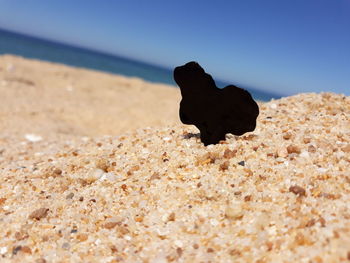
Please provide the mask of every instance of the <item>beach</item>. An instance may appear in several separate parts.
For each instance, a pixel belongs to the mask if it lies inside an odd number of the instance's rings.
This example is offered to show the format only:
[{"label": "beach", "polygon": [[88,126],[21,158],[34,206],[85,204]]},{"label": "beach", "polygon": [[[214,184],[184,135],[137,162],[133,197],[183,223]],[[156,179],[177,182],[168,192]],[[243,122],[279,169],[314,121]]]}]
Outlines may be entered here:
[{"label": "beach", "polygon": [[331,93],[306,93],[259,104],[260,112],[255,131],[238,137],[230,134],[219,144],[205,147],[200,141],[196,127],[181,124],[178,117],[178,106],[181,99],[179,90],[171,86],[147,82],[143,80],[6,55],[0,57],[0,262],[257,262],[349,262],[350,256],[350,97]]},{"label": "beach", "polygon": [[126,131],[149,126],[161,126],[179,123],[177,116],[177,105],[180,100],[180,95],[177,89],[161,84],[152,84],[137,78],[129,78],[64,66],[47,62],[43,63],[39,61],[22,59],[14,56],[1,56],[0,64],[2,104],[1,108],[2,116],[1,129],[7,129],[17,133],[39,133],[46,137],[53,133],[55,138],[57,134],[70,136],[75,135],[85,136],[106,135],[116,135]]}]

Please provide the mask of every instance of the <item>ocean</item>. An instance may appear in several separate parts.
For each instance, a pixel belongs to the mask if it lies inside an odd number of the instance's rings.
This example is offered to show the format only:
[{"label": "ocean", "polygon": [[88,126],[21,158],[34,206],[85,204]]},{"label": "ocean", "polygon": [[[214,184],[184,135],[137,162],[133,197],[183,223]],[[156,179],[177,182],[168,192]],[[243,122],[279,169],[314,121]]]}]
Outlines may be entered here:
[{"label": "ocean", "polygon": [[[83,48],[41,39],[3,30],[0,29],[0,54],[11,54],[36,59],[60,63],[72,66],[79,67],[101,71],[123,75],[133,77],[138,77],[151,82],[168,84],[176,86],[172,76],[172,69],[165,68],[123,57],[104,53]],[[277,99],[282,95],[275,94],[252,88],[237,85],[248,90],[256,100],[267,101],[271,100],[272,98]],[[218,87],[224,87],[229,84],[219,80],[215,80]]]}]

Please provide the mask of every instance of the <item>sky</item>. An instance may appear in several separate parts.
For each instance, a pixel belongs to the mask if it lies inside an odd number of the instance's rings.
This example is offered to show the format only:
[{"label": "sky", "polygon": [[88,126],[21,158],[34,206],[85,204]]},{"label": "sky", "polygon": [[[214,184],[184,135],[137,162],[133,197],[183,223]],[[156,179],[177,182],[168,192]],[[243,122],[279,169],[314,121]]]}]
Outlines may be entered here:
[{"label": "sky", "polygon": [[217,79],[288,95],[303,92],[313,92],[330,91],[350,95],[350,0],[233,0],[229,1],[181,0],[114,0],[0,0],[0,28],[127,57],[171,68],[193,60],[199,62],[203,68]]}]

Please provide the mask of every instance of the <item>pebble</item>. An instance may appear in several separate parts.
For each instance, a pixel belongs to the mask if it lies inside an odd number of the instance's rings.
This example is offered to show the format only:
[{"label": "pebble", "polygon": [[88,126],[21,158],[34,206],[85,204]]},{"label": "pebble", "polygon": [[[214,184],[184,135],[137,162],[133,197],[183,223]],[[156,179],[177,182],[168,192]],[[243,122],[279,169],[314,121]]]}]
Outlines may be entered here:
[{"label": "pebble", "polygon": [[291,139],[292,135],[291,133],[286,133],[283,135],[283,139],[287,140]]},{"label": "pebble", "polygon": [[73,90],[73,86],[69,85],[68,86],[67,84],[66,89],[68,92],[72,92]]},{"label": "pebble", "polygon": [[268,234],[271,236],[276,236],[277,232],[276,226],[274,225],[270,227],[267,229]]},{"label": "pebble", "polygon": [[70,244],[66,242],[62,244],[62,248],[67,250],[70,249]]},{"label": "pebble", "polygon": [[3,255],[7,253],[8,252],[8,248],[6,247],[1,247],[0,250],[0,254]]},{"label": "pebble", "polygon": [[287,151],[289,154],[293,153],[300,154],[300,152],[301,152],[299,147],[295,145],[290,145],[287,147]]},{"label": "pebble", "polygon": [[318,170],[317,171],[320,173],[325,173],[329,170],[327,168],[321,167],[316,169]]},{"label": "pebble", "polygon": [[14,72],[16,68],[11,62],[9,65],[8,63],[6,68],[8,72]]},{"label": "pebble", "polygon": [[350,153],[350,144],[345,145],[347,146],[341,148],[342,151],[346,153]]},{"label": "pebble", "polygon": [[286,148],[287,147],[280,147],[279,149],[278,147],[277,153],[278,157],[282,157],[284,158],[288,156],[288,152]]},{"label": "pebble", "polygon": [[277,108],[277,104],[273,103],[271,104],[270,105],[271,110],[272,109],[276,109]]},{"label": "pebble", "polygon": [[183,242],[180,240],[175,240],[174,243],[176,246],[181,248],[182,246],[183,248]]},{"label": "pebble", "polygon": [[305,189],[297,185],[293,185],[295,186],[291,186],[289,189],[289,191],[297,195],[302,196],[306,196],[306,192]]},{"label": "pebble", "polygon": [[224,152],[224,158],[230,159],[234,157],[236,155],[237,151],[238,150],[233,150],[235,151],[228,149],[227,148]]},{"label": "pebble", "polygon": [[112,229],[113,228],[119,224],[121,223],[113,221],[112,222],[108,222],[104,224],[104,228],[108,229]]},{"label": "pebble", "polygon": [[53,171],[54,174],[58,176],[62,175],[62,170],[58,168],[55,168]]},{"label": "pebble", "polygon": [[243,211],[240,204],[235,204],[237,205],[227,207],[225,211],[225,216],[229,219],[238,220],[236,219],[241,219],[243,216]]},{"label": "pebble", "polygon": [[285,158],[281,157],[278,157],[277,159],[276,157],[276,161],[279,163],[284,163],[286,161]]},{"label": "pebble", "polygon": [[229,166],[229,163],[230,162],[226,161],[224,162],[220,165],[219,170],[223,171],[228,170]]},{"label": "pebble", "polygon": [[112,172],[109,172],[104,174],[106,179],[110,181],[116,181],[117,180],[117,176]]},{"label": "pebble", "polygon": [[219,225],[219,221],[215,219],[210,219],[210,224],[213,226],[215,226]]},{"label": "pebble", "polygon": [[42,140],[43,139],[40,135],[30,134],[25,134],[25,139],[26,139],[31,142],[38,142]]},{"label": "pebble", "polygon": [[82,139],[81,140],[84,142],[87,142],[91,139],[89,137],[85,136],[80,138]]},{"label": "pebble", "polygon": [[87,180],[93,182],[100,179],[104,174],[105,173],[102,169],[96,168],[92,170],[88,173]]},{"label": "pebble", "polygon": [[300,157],[305,158],[309,158],[310,156],[308,152],[307,151],[303,151],[302,153],[301,151]]},{"label": "pebble", "polygon": [[49,210],[48,208],[42,208],[38,209],[34,211],[29,215],[29,219],[34,219],[39,220],[46,217]]},{"label": "pebble", "polygon": [[66,197],[67,200],[72,199],[74,197],[74,193],[69,193]]},{"label": "pebble", "polygon": [[312,145],[311,144],[308,148],[308,152],[313,153],[317,152],[316,151],[316,147]]},{"label": "pebble", "polygon": [[12,253],[13,255],[17,255],[17,254],[20,250],[21,252],[22,246],[16,246],[15,248],[14,246]]},{"label": "pebble", "polygon": [[84,233],[80,233],[79,235],[78,233],[76,238],[81,242],[86,241],[88,239],[88,235]]},{"label": "pebble", "polygon": [[24,253],[31,254],[32,253],[31,249],[27,246],[22,246],[21,251]]},{"label": "pebble", "polygon": [[245,166],[245,161],[241,161],[237,163],[240,164],[238,165]]}]

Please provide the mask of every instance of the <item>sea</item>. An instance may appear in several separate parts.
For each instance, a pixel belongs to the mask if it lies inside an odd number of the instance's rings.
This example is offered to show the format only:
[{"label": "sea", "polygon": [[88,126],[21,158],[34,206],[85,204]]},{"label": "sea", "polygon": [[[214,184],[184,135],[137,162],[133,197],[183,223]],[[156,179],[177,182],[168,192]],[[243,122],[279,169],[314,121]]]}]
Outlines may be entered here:
[{"label": "sea", "polygon": [[[26,58],[30,58],[60,63],[72,66],[128,76],[141,78],[147,81],[158,83],[164,83],[176,86],[172,76],[172,69],[150,64],[121,56],[113,55],[80,47],[73,46],[13,32],[0,29],[0,54],[9,54],[18,55]],[[249,91],[256,100],[267,101],[280,98],[281,95],[267,92],[254,88],[237,85]],[[219,80],[215,79],[217,86],[222,88],[230,84]]]}]

